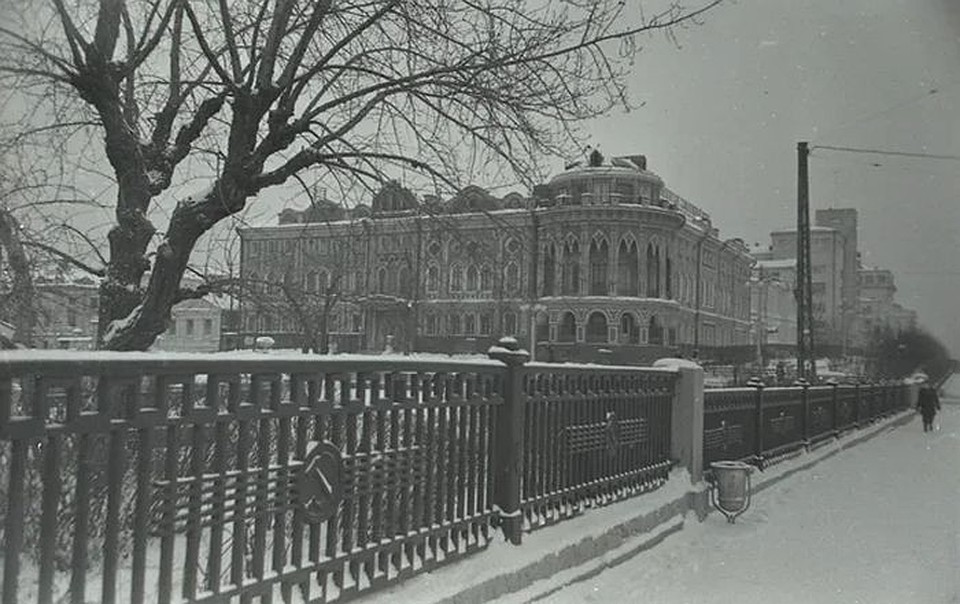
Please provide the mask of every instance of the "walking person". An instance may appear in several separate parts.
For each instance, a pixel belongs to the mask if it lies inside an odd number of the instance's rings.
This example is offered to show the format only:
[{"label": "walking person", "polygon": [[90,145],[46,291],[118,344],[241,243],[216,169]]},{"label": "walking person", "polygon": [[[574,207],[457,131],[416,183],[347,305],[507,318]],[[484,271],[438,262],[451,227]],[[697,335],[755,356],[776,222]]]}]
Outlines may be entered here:
[{"label": "walking person", "polygon": [[936,414],[940,407],[940,402],[936,389],[931,386],[928,382],[924,382],[919,391],[917,406],[918,410],[921,414],[923,422],[924,432],[933,431],[933,421]]}]

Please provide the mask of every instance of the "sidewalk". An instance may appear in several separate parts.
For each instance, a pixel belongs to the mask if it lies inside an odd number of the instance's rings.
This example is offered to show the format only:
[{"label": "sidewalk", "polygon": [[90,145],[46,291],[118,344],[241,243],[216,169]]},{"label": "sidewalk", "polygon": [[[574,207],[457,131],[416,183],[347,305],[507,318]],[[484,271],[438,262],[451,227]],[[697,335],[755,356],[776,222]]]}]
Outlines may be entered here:
[{"label": "sidewalk", "polygon": [[[508,545],[498,534],[488,549],[468,559],[413,578],[403,583],[359,600],[364,604],[392,604],[398,601],[435,604],[467,604],[491,601],[501,597],[503,602],[524,602],[543,597],[552,602],[566,584],[578,584],[610,567],[633,567],[637,558],[649,549],[646,555],[656,557],[661,548],[701,526],[697,515],[707,510],[705,484],[691,485],[688,474],[676,471],[665,486],[653,493],[609,506],[590,510],[580,517],[524,535],[524,544],[519,547]],[[884,438],[913,416],[907,414],[850,434],[808,453],[801,454],[755,475],[754,487],[757,494],[782,481],[789,484],[801,478],[804,473],[835,456],[847,455],[849,449],[879,435]],[[706,520],[710,525],[724,523],[724,519],[715,513]],[[762,505],[763,497],[759,496],[755,505]],[[621,596],[606,601],[622,601]]]},{"label": "sidewalk", "polygon": [[913,604],[960,602],[960,489],[960,407],[945,404],[937,432],[924,434],[917,416],[904,416],[908,421],[882,428],[882,435],[760,491],[751,508],[732,526],[714,513],[703,523],[694,523],[653,550],[623,558],[604,568],[582,568],[495,601],[499,604],[541,601],[561,604],[587,602],[724,603],[768,604],[836,603]]}]

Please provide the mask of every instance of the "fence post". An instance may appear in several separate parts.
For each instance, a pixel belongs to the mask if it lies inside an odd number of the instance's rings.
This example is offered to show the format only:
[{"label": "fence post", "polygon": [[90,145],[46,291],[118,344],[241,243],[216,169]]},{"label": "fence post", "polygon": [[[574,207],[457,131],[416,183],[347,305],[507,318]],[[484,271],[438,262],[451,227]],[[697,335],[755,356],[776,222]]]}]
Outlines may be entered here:
[{"label": "fence post", "polygon": [[525,417],[525,396],[523,392],[523,366],[530,358],[529,352],[521,349],[516,339],[511,337],[504,337],[488,350],[488,357],[505,363],[506,370],[503,393],[504,401],[503,407],[498,414],[494,431],[495,454],[493,462],[494,480],[494,503],[500,510],[500,522],[505,538],[514,545],[520,545],[522,538],[522,519],[520,507],[521,491],[521,467],[524,443]]},{"label": "fence post", "polygon": [[858,430],[860,427],[860,422],[861,390],[861,385],[859,381],[855,384],[854,391],[855,396],[854,413],[854,425]]},{"label": "fence post", "polygon": [[704,372],[702,367],[695,362],[681,359],[668,358],[656,361],[653,367],[672,367],[678,371],[678,379],[676,383],[671,411],[671,458],[677,461],[680,466],[687,469],[693,484],[700,482],[703,474],[704,388]]},{"label": "fence post", "polygon": [[832,388],[831,405],[832,409],[831,414],[831,427],[834,438],[838,438],[839,434],[837,414],[838,406],[838,395],[839,383],[834,380],[829,382]]},{"label": "fence post", "polygon": [[764,449],[763,436],[763,391],[765,386],[762,381],[757,380],[751,384],[756,388],[755,397],[755,448],[754,457],[758,467],[763,469],[763,453]]},{"label": "fence post", "polygon": [[802,415],[801,422],[801,432],[803,445],[805,450],[809,450],[809,390],[810,384],[804,379],[800,380],[801,392],[801,411]]}]

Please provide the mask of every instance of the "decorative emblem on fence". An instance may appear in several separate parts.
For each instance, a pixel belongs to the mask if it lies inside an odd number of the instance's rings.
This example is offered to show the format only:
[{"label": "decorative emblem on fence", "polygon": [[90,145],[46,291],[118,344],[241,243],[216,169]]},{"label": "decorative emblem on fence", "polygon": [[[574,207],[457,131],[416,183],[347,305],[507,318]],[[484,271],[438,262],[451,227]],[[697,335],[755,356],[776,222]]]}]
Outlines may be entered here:
[{"label": "decorative emblem on fence", "polygon": [[297,482],[297,491],[300,505],[309,522],[322,522],[334,516],[343,498],[343,462],[339,448],[332,443],[324,441],[316,444],[307,456]]},{"label": "decorative emblem on fence", "polygon": [[792,415],[788,415],[782,410],[778,416],[770,420],[773,434],[783,435],[789,432],[793,429],[795,423],[795,419]]},{"label": "decorative emblem on fence", "polygon": [[596,423],[575,425],[564,428],[558,433],[558,440],[560,451],[565,451],[567,455],[575,455],[599,451],[604,451],[611,456],[616,456],[621,448],[638,445],[646,441],[648,437],[648,427],[646,418],[627,419],[623,420],[618,418],[615,412],[611,411],[606,413],[604,420]]},{"label": "decorative emblem on fence", "polygon": [[721,420],[719,428],[708,429],[704,431],[704,448],[707,450],[720,450],[725,451],[729,448],[743,443],[743,425],[737,424],[727,425],[726,420]]}]

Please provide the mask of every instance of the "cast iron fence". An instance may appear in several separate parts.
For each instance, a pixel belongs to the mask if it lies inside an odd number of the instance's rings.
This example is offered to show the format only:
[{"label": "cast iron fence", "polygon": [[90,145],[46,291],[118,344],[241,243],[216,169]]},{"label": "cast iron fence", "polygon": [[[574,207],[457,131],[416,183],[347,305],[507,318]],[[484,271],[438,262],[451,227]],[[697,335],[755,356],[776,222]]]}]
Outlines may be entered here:
[{"label": "cast iron fence", "polygon": [[486,548],[497,525],[512,542],[520,543],[522,532],[581,512],[585,508],[642,493],[665,482],[670,463],[670,421],[678,374],[672,370],[532,364],[514,341],[506,340],[485,359],[471,362],[232,355],[154,356],[97,353],[91,356],[15,353],[0,359],[0,521],[2,525],[2,604],[70,602],[312,602],[342,601]]},{"label": "cast iron fence", "polygon": [[308,601],[340,600],[486,547],[493,504],[493,430],[503,398],[505,368],[500,362],[423,362],[214,357],[160,361],[143,354],[135,360],[11,360],[0,363],[0,441],[3,445],[3,602],[157,602]]},{"label": "cast iron fence", "polygon": [[907,386],[898,383],[845,386],[835,385],[811,387],[766,388],[762,386],[705,391],[703,452],[705,468],[715,460],[742,460],[764,467],[798,450],[813,448],[840,434],[905,409],[909,403]]},{"label": "cast iron fence", "polygon": [[671,413],[678,376],[677,371],[630,367],[575,367],[532,363],[524,366],[525,426],[521,503],[526,527],[533,529],[548,525],[581,512],[587,507],[602,505],[651,490],[665,482],[670,468]]}]

